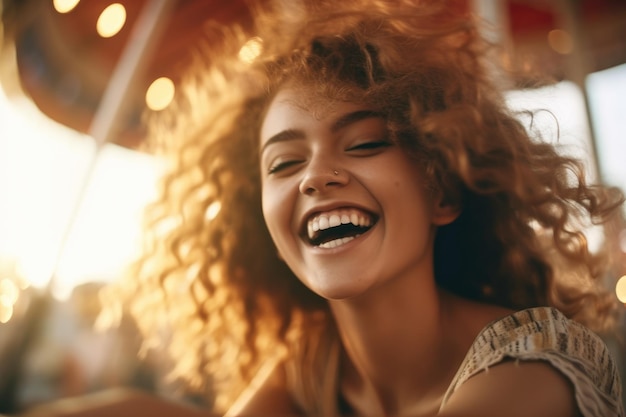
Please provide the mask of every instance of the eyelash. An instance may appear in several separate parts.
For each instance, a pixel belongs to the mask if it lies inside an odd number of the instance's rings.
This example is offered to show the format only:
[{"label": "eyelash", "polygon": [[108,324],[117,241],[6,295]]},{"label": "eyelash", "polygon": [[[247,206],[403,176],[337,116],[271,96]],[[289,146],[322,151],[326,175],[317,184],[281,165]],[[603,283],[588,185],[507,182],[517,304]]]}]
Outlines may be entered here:
[{"label": "eyelash", "polygon": [[271,166],[268,170],[268,174],[274,174],[280,172],[280,171],[289,167],[293,165],[297,164],[301,162],[300,160],[290,160],[282,162]]},{"label": "eyelash", "polygon": [[[378,141],[364,142],[355,146],[346,149],[346,151],[361,151],[376,150],[380,148],[387,147],[393,145],[387,140],[380,140]],[[268,174],[275,174],[294,165],[298,164],[302,162],[302,160],[297,159],[293,160],[289,160],[272,165],[268,170]]]},{"label": "eyelash", "polygon": [[378,149],[378,148],[391,146],[391,143],[387,140],[379,140],[381,141],[377,141],[365,142],[347,149],[348,151],[357,150],[363,150]]}]

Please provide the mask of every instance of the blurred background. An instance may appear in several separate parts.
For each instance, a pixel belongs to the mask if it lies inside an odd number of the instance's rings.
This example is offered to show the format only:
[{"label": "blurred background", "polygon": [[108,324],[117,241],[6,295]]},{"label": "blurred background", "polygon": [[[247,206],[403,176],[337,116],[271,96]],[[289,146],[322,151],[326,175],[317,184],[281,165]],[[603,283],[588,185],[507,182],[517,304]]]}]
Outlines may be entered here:
[{"label": "blurred background", "polygon": [[[251,0],[2,0],[0,35],[0,413],[12,413],[43,402],[117,386],[131,386],[198,403],[204,400],[186,397],[177,385],[164,379],[168,360],[155,354],[139,358],[140,338],[131,319],[125,317],[119,327],[105,329],[96,321],[100,307],[98,295],[103,286],[120,276],[124,267],[137,253],[142,208],[154,197],[161,168],[159,161],[140,147],[145,137],[144,115],[165,109],[172,100],[185,70],[201,45],[212,45],[205,31],[210,22],[249,24]],[[513,108],[544,109],[536,121],[557,134],[566,151],[586,159],[591,178],[626,189],[626,0],[454,0],[460,11],[473,11],[491,24],[484,35],[505,46],[499,58],[514,77],[508,98]],[[614,271],[606,279],[606,286],[626,304],[626,229],[622,223],[609,230],[588,230],[592,246],[608,245],[617,260]],[[614,334],[605,336],[626,382],[625,324]],[[538,79],[555,81],[547,86],[535,86]],[[255,53],[253,42],[241,55]]]}]

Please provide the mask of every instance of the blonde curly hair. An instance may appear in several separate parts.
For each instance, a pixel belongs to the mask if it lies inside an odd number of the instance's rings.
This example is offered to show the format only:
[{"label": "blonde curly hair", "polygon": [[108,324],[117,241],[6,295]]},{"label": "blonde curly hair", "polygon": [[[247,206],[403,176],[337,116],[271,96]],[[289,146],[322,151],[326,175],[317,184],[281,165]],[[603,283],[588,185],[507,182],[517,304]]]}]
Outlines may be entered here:
[{"label": "blonde curly hair", "polygon": [[[215,404],[218,411],[232,402],[264,360],[281,352],[297,361],[323,350],[319,337],[336,338],[326,301],[304,287],[278,257],[262,217],[258,133],[268,103],[284,82],[293,81],[315,87],[320,97],[371,103],[385,113],[391,135],[416,162],[425,165],[431,185],[445,191],[448,200],[462,206],[462,215],[452,224],[439,228],[435,244],[435,272],[438,285],[463,297],[517,309],[540,305],[555,305],[567,315],[597,328],[612,315],[611,299],[602,294],[600,254],[591,254],[579,225],[604,223],[618,213],[624,197],[615,189],[587,185],[581,163],[560,153],[556,147],[530,135],[516,114],[509,110],[486,62],[489,46],[481,37],[476,22],[443,2],[431,1],[316,1],[306,6],[286,5],[256,12],[256,25],[251,32],[232,28],[221,31],[222,49],[207,51],[208,63],[200,56],[176,105],[152,121],[153,145],[171,162],[158,199],[147,211],[145,252],[119,287],[145,334],[158,343],[165,328],[169,335],[169,347],[176,364],[174,372],[196,389],[218,393]],[[263,52],[250,63],[237,56],[252,34],[262,41]],[[575,274],[561,275],[552,260],[557,259]]]}]

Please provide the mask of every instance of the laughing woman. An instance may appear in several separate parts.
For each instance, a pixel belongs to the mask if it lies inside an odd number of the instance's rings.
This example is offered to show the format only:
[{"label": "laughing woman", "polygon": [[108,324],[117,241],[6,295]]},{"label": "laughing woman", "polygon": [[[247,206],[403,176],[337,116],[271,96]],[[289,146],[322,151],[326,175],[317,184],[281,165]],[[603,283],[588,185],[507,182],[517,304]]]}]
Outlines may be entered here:
[{"label": "laughing woman", "polygon": [[214,395],[212,413],[235,415],[519,417],[624,416],[616,367],[601,339],[592,330],[605,330],[615,314],[612,298],[602,291],[603,255],[590,253],[579,224],[606,224],[619,215],[624,198],[618,190],[586,184],[582,165],[530,133],[504,102],[503,93],[486,64],[488,49],[473,21],[438,1],[318,1],[301,10],[289,3],[277,16],[260,12],[255,41],[263,50],[254,60],[243,60],[237,55],[246,38],[233,33],[222,54],[191,78],[178,106],[154,122],[155,141],[173,161],[159,201],[149,211],[146,252],[122,288],[150,344],[166,329],[171,333],[169,348],[176,365],[173,374],[187,381],[190,388]]}]

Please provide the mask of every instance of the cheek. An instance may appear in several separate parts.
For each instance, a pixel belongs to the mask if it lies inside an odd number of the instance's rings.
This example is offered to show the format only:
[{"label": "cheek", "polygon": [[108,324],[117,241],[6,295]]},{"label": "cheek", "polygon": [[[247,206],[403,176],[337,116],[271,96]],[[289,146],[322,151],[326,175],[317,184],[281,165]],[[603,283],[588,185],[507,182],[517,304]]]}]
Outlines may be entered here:
[{"label": "cheek", "polygon": [[285,190],[286,187],[272,186],[263,186],[262,193],[262,210],[265,222],[268,229],[273,240],[277,244],[284,238],[283,234],[289,232],[289,226],[293,207],[290,203],[289,198]]},{"label": "cheek", "polygon": [[273,238],[273,220],[276,216],[275,211],[275,204],[273,204],[273,198],[268,192],[266,187],[263,187],[262,194],[262,213],[267,227]]}]

